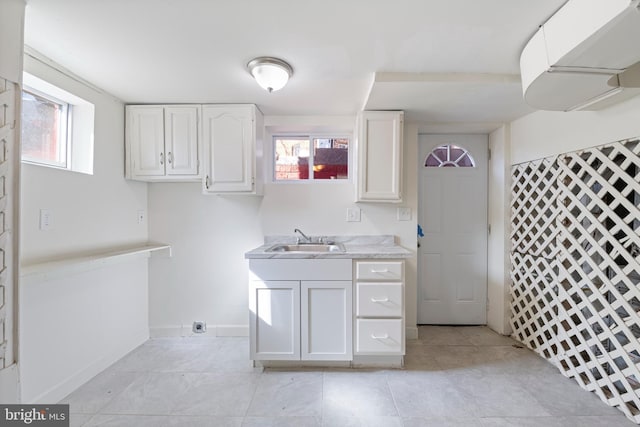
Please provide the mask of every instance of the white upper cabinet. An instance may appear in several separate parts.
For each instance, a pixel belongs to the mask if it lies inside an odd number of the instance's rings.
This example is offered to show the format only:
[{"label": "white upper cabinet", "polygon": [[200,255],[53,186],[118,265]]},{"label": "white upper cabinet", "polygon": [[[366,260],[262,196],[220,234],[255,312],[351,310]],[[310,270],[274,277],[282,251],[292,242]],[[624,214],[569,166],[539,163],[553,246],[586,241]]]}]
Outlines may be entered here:
[{"label": "white upper cabinet", "polygon": [[365,111],[360,114],[358,122],[357,163],[357,188],[356,202],[377,202],[398,203],[402,202],[403,121],[403,111]]},{"label": "white upper cabinet", "polygon": [[199,176],[198,151],[198,120],[199,108],[195,107],[188,107],[173,106],[164,108],[165,136],[165,146],[166,152],[165,167],[167,175]]},{"label": "white upper cabinet", "polygon": [[200,106],[194,105],[159,105],[137,106],[132,105],[126,107],[126,178],[134,180],[151,181],[198,181],[201,177],[199,165],[199,132],[198,125],[200,110]]},{"label": "white upper cabinet", "polygon": [[262,115],[255,105],[205,105],[202,110],[203,124],[203,137],[205,157],[205,170],[203,180],[203,191],[206,195],[210,193],[243,194],[255,194],[260,195],[262,191],[262,179],[260,165],[262,130]]}]

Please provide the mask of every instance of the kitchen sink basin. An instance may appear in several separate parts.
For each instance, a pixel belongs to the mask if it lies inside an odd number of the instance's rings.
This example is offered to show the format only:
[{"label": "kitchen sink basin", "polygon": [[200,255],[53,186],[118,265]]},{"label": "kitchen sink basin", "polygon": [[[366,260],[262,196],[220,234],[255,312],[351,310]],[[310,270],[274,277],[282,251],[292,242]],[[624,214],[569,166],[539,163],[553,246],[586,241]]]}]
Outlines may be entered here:
[{"label": "kitchen sink basin", "polygon": [[317,243],[311,244],[306,244],[302,243],[300,244],[277,244],[272,246],[265,251],[268,252],[314,252],[318,253],[335,252],[346,252],[346,251],[343,245],[339,243],[327,244],[321,244]]}]

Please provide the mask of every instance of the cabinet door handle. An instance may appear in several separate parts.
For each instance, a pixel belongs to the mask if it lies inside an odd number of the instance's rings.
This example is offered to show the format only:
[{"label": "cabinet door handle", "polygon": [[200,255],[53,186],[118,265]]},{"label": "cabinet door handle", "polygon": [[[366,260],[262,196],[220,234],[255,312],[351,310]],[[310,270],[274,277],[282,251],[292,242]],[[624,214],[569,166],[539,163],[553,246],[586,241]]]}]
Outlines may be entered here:
[{"label": "cabinet door handle", "polygon": [[389,302],[389,298],[386,297],[384,298],[377,299],[372,297],[371,300],[371,302],[376,303],[380,303]]},{"label": "cabinet door handle", "polygon": [[173,157],[172,152],[168,152],[167,155],[167,160],[169,164],[171,164],[173,160]]},{"label": "cabinet door handle", "polygon": [[209,188],[209,178],[208,174],[205,178],[205,186],[208,191]]},{"label": "cabinet door handle", "polygon": [[389,337],[389,335],[387,334],[385,334],[378,336],[372,333],[371,336],[372,339],[380,340],[383,339],[388,339]]},{"label": "cabinet door handle", "polygon": [[164,165],[164,153],[160,153],[160,165]]},{"label": "cabinet door handle", "polygon": [[371,272],[374,273],[388,273],[389,271],[388,269],[384,269],[378,270],[372,269]]}]

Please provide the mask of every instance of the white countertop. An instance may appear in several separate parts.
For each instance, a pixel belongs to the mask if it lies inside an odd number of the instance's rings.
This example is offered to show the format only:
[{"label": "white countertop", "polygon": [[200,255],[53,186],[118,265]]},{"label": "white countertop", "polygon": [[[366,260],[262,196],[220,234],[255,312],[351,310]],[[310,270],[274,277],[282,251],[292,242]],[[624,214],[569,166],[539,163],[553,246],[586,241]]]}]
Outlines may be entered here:
[{"label": "white countertop", "polygon": [[[267,249],[277,244],[296,244],[296,238],[291,236],[266,236],[264,244],[252,250],[245,253],[245,259],[293,259],[305,259],[322,258],[345,259],[377,259],[410,258],[414,253],[396,244],[394,236],[390,235],[376,235],[374,236],[323,236],[326,240],[343,244],[346,250],[345,252],[267,252]],[[318,236],[311,236],[315,240]]]}]

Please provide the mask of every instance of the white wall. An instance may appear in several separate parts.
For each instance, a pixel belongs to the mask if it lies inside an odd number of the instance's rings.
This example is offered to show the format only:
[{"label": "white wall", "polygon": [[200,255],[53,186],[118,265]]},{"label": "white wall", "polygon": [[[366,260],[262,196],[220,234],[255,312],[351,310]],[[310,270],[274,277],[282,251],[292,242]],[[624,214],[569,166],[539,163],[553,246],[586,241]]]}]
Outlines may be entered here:
[{"label": "white wall", "polygon": [[[134,348],[148,338],[148,259],[135,257],[85,272],[62,275],[20,276],[20,339],[19,360],[23,402],[55,402]],[[116,99],[82,83],[74,76],[69,76],[26,55],[25,70],[32,74],[90,102],[95,105],[94,140],[94,174],[90,175],[25,164],[22,169],[21,214],[21,265],[26,266],[53,259],[60,259],[134,245],[148,240],[147,224],[137,224],[137,211],[147,209],[147,185],[124,180],[124,105]],[[52,229],[48,231],[39,230],[39,212],[41,208],[49,209],[53,216]]]},{"label": "white wall", "polygon": [[509,326],[510,308],[509,286],[510,280],[509,276],[510,262],[509,258],[510,244],[509,234],[510,212],[510,142],[509,125],[504,125],[489,135],[489,147],[491,151],[491,158],[489,163],[488,204],[488,218],[491,229],[488,239],[488,312],[487,323],[490,328],[503,335],[509,335],[511,331]]},{"label": "white wall", "polygon": [[59,401],[74,390],[148,339],[148,263],[144,256],[134,256],[95,269],[48,277],[36,276],[21,277],[21,321],[20,352],[21,394],[23,403],[50,403]]},{"label": "white wall", "polygon": [[[24,265],[54,257],[62,257],[66,255],[147,241],[147,224],[137,224],[137,210],[147,210],[147,189],[144,183],[124,180],[124,105],[112,96],[97,91],[26,55],[25,60],[25,70],[30,73],[94,104],[95,109],[94,158],[94,174],[90,175],[25,164],[22,169],[22,200],[21,257]],[[39,231],[39,212],[42,207],[51,211],[53,218],[52,230]]]},{"label": "white wall", "polygon": [[0,76],[14,82],[22,82],[22,57],[25,1],[23,0],[2,0],[0,7]]},{"label": "white wall", "polygon": [[541,111],[530,114],[511,123],[511,163],[515,164],[585,148],[632,137],[640,136],[640,95],[629,100],[600,111],[590,112],[559,112]]},{"label": "white wall", "polygon": [[[184,325],[183,333],[189,331],[194,320],[206,321],[211,334],[233,334],[248,331],[248,261],[243,258],[243,253],[261,244],[265,235],[293,235],[294,228],[299,228],[309,235],[346,235],[391,234],[398,236],[397,243],[411,250],[415,250],[416,234],[416,197],[415,162],[417,146],[417,130],[408,125],[405,134],[405,206],[412,207],[412,221],[400,222],[396,219],[396,206],[384,204],[357,204],[353,202],[355,191],[353,182],[333,182],[308,185],[291,183],[281,184],[265,183],[264,197],[240,196],[205,196],[200,193],[200,185],[191,183],[154,183],[149,185],[149,239],[171,244],[174,256],[169,260],[152,260],[150,271],[150,324],[153,334],[163,335],[180,334],[180,328]],[[339,122],[341,129],[346,121],[352,133],[355,118],[340,119],[332,118],[276,118],[264,117],[269,130],[322,128]],[[415,327],[415,257],[407,262],[407,325]],[[358,223],[346,223],[346,210],[350,207],[362,208],[362,221]]]}]

